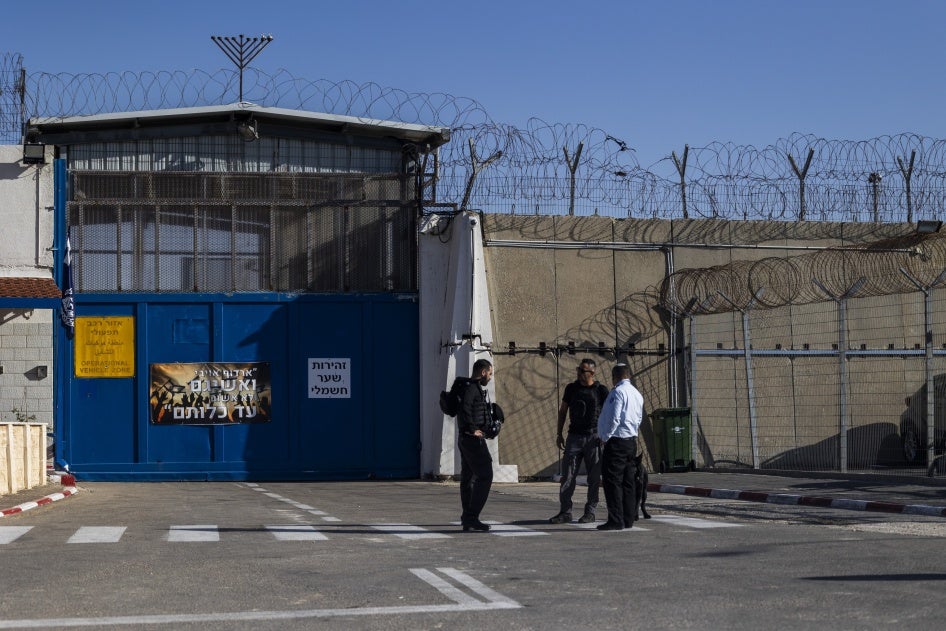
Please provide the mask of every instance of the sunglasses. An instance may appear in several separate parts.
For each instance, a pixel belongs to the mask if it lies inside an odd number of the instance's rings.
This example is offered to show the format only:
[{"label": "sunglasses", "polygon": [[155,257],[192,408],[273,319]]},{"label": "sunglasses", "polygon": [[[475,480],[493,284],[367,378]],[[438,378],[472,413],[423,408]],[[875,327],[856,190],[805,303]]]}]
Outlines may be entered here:
[{"label": "sunglasses", "polygon": [[578,371],[581,373],[595,374],[595,370],[584,370],[579,368]]}]

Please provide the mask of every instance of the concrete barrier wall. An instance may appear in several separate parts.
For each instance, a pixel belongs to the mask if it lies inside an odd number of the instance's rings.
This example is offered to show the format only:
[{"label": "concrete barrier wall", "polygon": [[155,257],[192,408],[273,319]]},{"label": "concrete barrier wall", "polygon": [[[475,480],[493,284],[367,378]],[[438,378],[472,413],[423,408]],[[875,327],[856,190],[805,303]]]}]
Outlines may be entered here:
[{"label": "concrete barrier wall", "polygon": [[[675,271],[727,265],[747,265],[765,258],[807,257],[805,263],[832,275],[824,282],[838,288],[871,271],[871,264],[840,266],[834,260],[819,265],[821,248],[873,243],[913,233],[913,226],[833,223],[737,222],[718,220],[620,220],[598,217],[483,216],[486,271],[492,314],[496,396],[508,415],[499,451],[503,462],[518,465],[520,477],[545,477],[557,473],[560,458],[555,443],[556,418],[564,386],[574,378],[574,368],[585,355],[599,362],[598,379],[610,387],[610,367],[617,361],[629,361],[648,409],[688,405],[682,361],[665,351],[686,345],[685,327],[659,308],[663,280]],[[762,409],[760,455],[775,463],[792,449],[821,449],[837,437],[837,359],[819,358],[800,373],[787,360],[760,363],[754,376],[757,398],[766,402]],[[744,362],[726,358],[700,360],[700,370],[729,380],[729,389],[701,400],[698,432],[702,450],[710,456],[700,464],[727,461],[752,464]],[[839,341],[833,301],[786,306],[755,313],[753,347],[827,346]],[[852,345],[922,341],[922,298],[918,321],[915,294],[863,299],[849,314],[849,340]],[[697,340],[708,347],[740,348],[743,342],[741,313],[735,312],[698,317]],[[885,392],[870,400],[871,368],[865,365],[863,374],[853,371],[852,386],[861,390],[860,409],[903,409],[900,393]],[[656,468],[653,429],[646,420],[641,433],[650,468]],[[729,287],[733,302],[748,301],[752,294],[747,284]],[[881,369],[904,374],[903,360],[890,360]],[[801,436],[794,428],[798,417],[804,417],[805,429]],[[619,352],[598,353],[599,344]],[[797,390],[808,390],[799,402]],[[946,316],[937,316],[941,326]]]},{"label": "concrete barrier wall", "polygon": [[46,480],[46,438],[47,428],[46,424],[28,423],[0,423],[0,495],[12,493],[44,484]]}]

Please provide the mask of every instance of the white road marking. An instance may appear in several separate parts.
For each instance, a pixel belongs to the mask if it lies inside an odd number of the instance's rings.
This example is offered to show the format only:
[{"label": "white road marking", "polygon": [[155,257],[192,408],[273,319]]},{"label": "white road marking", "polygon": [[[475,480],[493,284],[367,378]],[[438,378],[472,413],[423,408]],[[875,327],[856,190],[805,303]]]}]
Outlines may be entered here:
[{"label": "white road marking", "polygon": [[67,543],[71,544],[76,543],[114,543],[119,541],[125,532],[126,527],[108,527],[82,526],[69,539]]},{"label": "white road marking", "polygon": [[273,526],[266,526],[266,528],[278,541],[307,541],[324,540],[329,539],[323,533],[319,532],[311,525],[277,525]]},{"label": "white road marking", "polygon": [[504,524],[500,522],[490,521],[486,521],[491,527],[489,534],[506,537],[537,536],[548,535],[548,532],[540,531],[510,524]]},{"label": "white road marking", "polygon": [[0,629],[39,628],[102,627],[110,626],[179,625],[191,623],[228,623],[254,621],[279,621],[305,619],[359,616],[375,616],[503,610],[522,608],[521,604],[498,593],[465,574],[451,568],[437,568],[441,572],[487,600],[481,601],[463,592],[428,570],[411,568],[411,572],[452,600],[453,604],[302,610],[247,611],[226,613],[194,614],[136,615],[75,618],[0,620]]},{"label": "white road marking", "polygon": [[[541,531],[530,529],[520,526],[493,521],[484,522],[492,527],[486,534],[507,537],[512,537],[548,535],[548,532]],[[451,522],[452,525],[458,526],[462,525],[462,522]]]},{"label": "white road marking", "polygon": [[724,522],[681,516],[662,515],[652,517],[653,521],[668,523],[674,525],[697,529],[729,528],[730,527],[741,527],[743,524]]},{"label": "white road marking", "polygon": [[480,602],[478,600],[462,591],[435,574],[425,569],[415,568],[410,570],[415,576],[428,583],[447,597],[457,603],[467,605]]},{"label": "white road marking", "polygon": [[384,524],[369,524],[369,526],[375,529],[392,534],[404,539],[422,539],[445,538],[450,538],[450,534],[431,532],[421,527],[407,524],[393,523],[386,523]]},{"label": "white road marking", "polygon": [[474,579],[468,575],[453,568],[443,567],[445,568],[436,568],[441,572],[452,578],[491,602],[496,603],[500,602],[517,607],[522,607],[519,603],[493,590],[482,583]]},{"label": "white road marking", "polygon": [[0,526],[0,545],[4,544],[8,544],[14,541],[30,530],[33,526]]},{"label": "white road marking", "polygon": [[[571,524],[575,528],[587,530],[596,530],[599,525],[604,522],[592,523],[579,523],[575,522]],[[610,532],[648,532],[650,529],[639,526],[635,524],[632,528],[626,528],[621,531],[607,531]]]},{"label": "white road marking", "polygon": [[342,519],[328,516],[326,512],[314,508],[314,507],[280,495],[276,493],[268,492],[265,488],[253,483],[246,483],[246,485],[256,491],[261,491],[265,496],[285,502],[300,510],[303,510],[315,515],[322,517],[323,521],[330,522],[340,522]]},{"label": "white road marking", "polygon": [[167,537],[168,542],[216,542],[220,539],[217,525],[176,525],[170,527]]}]

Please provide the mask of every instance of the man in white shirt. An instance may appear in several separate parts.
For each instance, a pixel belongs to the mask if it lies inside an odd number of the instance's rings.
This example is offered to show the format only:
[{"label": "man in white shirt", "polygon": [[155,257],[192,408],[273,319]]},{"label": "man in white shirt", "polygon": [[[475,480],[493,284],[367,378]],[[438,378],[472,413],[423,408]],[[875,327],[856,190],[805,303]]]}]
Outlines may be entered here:
[{"label": "man in white shirt", "polygon": [[634,459],[637,453],[637,437],[643,414],[643,396],[630,382],[631,372],[627,364],[619,363],[612,368],[612,381],[615,385],[605,402],[598,420],[598,436],[603,445],[602,468],[602,484],[607,505],[608,517],[606,522],[598,526],[598,530],[619,530],[632,527],[637,515],[635,482],[636,466]]}]

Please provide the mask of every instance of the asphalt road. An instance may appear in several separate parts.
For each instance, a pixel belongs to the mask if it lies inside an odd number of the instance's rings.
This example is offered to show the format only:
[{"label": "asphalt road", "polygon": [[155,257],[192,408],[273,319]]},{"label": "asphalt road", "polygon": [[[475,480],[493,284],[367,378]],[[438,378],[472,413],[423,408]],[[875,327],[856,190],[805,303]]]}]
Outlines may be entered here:
[{"label": "asphalt road", "polygon": [[565,629],[862,629],[893,625],[909,628],[940,628],[946,575],[939,553],[946,541],[946,519],[913,515],[891,515],[651,494],[652,520],[641,520],[633,529],[616,533],[546,522],[556,510],[554,483],[496,485],[482,518],[496,523],[491,534],[461,533],[457,485],[432,482],[236,483],[85,483],[75,497],[0,520],[0,628],[248,629]]}]

